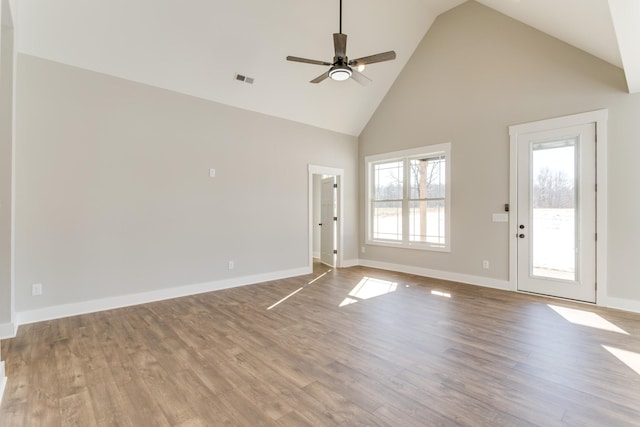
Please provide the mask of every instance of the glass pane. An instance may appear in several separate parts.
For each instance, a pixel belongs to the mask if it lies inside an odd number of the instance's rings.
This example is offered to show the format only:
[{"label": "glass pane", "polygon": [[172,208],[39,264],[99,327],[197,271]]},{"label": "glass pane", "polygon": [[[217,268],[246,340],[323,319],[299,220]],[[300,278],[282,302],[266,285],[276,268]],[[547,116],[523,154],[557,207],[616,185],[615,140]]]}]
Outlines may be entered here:
[{"label": "glass pane", "polygon": [[373,166],[374,198],[376,200],[401,200],[403,197],[403,161],[394,161],[394,162],[376,164]]},{"label": "glass pane", "polygon": [[576,261],[577,253],[576,232],[577,180],[575,168],[577,155],[577,139],[535,143],[532,148],[532,189],[531,193],[532,243],[532,262],[533,276],[576,281]]},{"label": "glass pane", "polygon": [[409,204],[409,240],[412,242],[421,242],[445,245],[445,200],[430,200],[428,201],[411,201]]},{"label": "glass pane", "polygon": [[438,157],[419,159],[414,159],[410,160],[410,199],[440,198],[445,198],[445,159],[443,155]]},{"label": "glass pane", "polygon": [[372,208],[373,212],[373,239],[398,240],[402,240],[402,202],[373,202]]}]

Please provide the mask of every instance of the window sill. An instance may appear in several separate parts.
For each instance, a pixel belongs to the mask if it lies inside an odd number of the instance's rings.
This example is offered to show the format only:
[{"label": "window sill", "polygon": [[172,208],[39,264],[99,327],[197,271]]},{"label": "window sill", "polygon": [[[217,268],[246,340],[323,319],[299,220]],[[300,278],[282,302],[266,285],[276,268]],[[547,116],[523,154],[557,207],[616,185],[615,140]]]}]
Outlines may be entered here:
[{"label": "window sill", "polygon": [[428,245],[430,244],[412,243],[400,242],[380,240],[373,240],[367,239],[365,243],[368,245],[381,246],[394,248],[399,249],[407,249],[448,253],[452,251],[448,246]]}]

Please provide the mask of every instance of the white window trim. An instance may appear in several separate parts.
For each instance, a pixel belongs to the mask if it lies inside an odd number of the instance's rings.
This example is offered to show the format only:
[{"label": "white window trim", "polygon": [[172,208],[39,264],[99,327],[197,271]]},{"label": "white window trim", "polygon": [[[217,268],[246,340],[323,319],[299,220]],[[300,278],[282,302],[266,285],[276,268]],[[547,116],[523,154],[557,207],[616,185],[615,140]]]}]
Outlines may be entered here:
[{"label": "white window trim", "polygon": [[[447,142],[410,149],[387,153],[378,154],[365,157],[365,195],[366,213],[365,220],[366,244],[398,248],[403,248],[443,252],[451,252],[451,166],[452,162],[451,151],[451,143]],[[398,160],[402,160],[406,158],[421,156],[430,157],[444,154],[446,160],[445,175],[445,245],[438,245],[418,242],[381,240],[372,238],[371,201],[373,196],[372,177],[373,165],[377,163]]]}]

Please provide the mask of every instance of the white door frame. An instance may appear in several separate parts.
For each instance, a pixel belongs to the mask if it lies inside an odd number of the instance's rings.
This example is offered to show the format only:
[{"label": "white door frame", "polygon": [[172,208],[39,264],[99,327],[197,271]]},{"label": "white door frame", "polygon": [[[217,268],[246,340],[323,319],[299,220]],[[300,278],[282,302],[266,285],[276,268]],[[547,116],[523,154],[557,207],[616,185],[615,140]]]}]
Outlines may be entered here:
[{"label": "white door frame", "polygon": [[596,230],[597,234],[596,255],[596,279],[597,283],[596,296],[596,305],[606,305],[607,287],[607,131],[608,109],[594,111],[522,124],[509,126],[510,144],[510,191],[509,204],[510,208],[509,235],[509,281],[511,290],[517,291],[517,255],[518,237],[517,220],[518,216],[517,195],[517,182],[518,136],[521,134],[580,125],[594,122],[596,126],[596,180],[597,184],[596,205]]},{"label": "white door frame", "polygon": [[336,177],[337,189],[337,206],[338,218],[336,226],[337,228],[337,236],[336,245],[337,251],[336,264],[336,268],[342,267],[343,263],[343,220],[344,216],[343,207],[343,203],[344,169],[314,165],[310,164],[308,166],[308,259],[308,270],[310,274],[313,270],[313,179],[313,175],[317,174],[324,175],[332,175]]},{"label": "white door frame", "polygon": [[[320,179],[320,234],[320,261],[327,266],[336,267],[336,254],[334,250],[336,249],[337,226],[335,218],[337,218],[337,187],[336,189],[337,180],[337,176],[327,176],[329,177]],[[314,202],[318,201],[317,195],[314,195]],[[319,235],[314,232],[314,239]],[[314,221],[313,226],[314,228],[317,221]],[[318,189],[314,187],[314,192]]]}]

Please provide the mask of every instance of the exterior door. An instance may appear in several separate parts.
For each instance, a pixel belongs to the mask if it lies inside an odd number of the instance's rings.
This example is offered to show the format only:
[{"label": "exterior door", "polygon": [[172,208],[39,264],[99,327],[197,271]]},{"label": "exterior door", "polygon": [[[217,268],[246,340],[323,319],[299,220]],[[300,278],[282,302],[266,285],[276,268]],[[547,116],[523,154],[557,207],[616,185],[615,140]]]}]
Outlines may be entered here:
[{"label": "exterior door", "polygon": [[334,186],[336,181],[335,177],[323,178],[321,184],[321,262],[330,266],[335,267],[336,231],[336,198],[336,190]]},{"label": "exterior door", "polygon": [[517,213],[517,280],[518,290],[595,303],[596,293],[596,152],[595,123],[538,132],[519,134],[517,142]]}]

